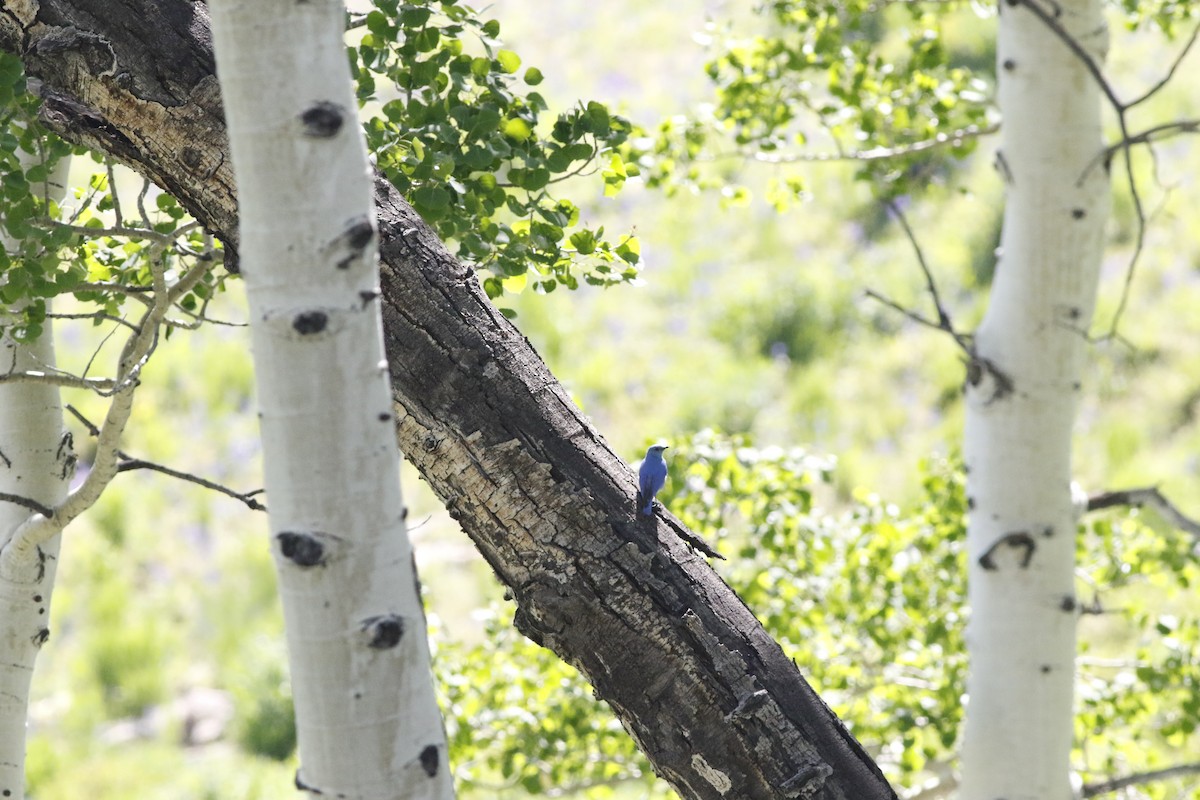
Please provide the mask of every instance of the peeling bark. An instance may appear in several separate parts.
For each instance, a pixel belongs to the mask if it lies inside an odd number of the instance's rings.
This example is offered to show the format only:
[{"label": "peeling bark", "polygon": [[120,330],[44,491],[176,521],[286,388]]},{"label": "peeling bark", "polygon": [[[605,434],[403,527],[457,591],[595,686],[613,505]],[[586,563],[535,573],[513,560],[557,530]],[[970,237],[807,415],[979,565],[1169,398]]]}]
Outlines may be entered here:
[{"label": "peeling bark", "polygon": [[[383,319],[401,449],[435,490],[515,597],[518,629],[580,669],[612,707],[661,775],[685,798],[892,798],[896,796],[873,763],[730,588],[682,538],[692,535],[666,513],[644,521],[634,515],[635,477],[571,401],[525,338],[489,303],[471,270],[456,261],[408,204],[377,174],[375,188],[380,238]],[[0,46],[23,56],[30,75],[40,79],[47,123],[64,136],[122,159],[172,193],[232,250],[236,248],[236,205],[203,5],[184,0],[46,0],[39,5],[9,3],[0,15]]]}]

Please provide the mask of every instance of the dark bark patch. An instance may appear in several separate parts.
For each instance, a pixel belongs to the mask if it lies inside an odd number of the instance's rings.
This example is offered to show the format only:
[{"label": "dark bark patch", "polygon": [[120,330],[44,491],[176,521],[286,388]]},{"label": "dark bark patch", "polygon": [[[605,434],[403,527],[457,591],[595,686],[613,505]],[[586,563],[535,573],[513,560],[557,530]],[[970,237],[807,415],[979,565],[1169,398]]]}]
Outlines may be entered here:
[{"label": "dark bark patch", "polygon": [[276,537],[279,542],[282,555],[297,565],[306,568],[316,566],[324,562],[325,558],[325,547],[319,539],[309,533],[297,532],[282,532]]},{"label": "dark bark patch", "polygon": [[50,637],[50,632],[48,628],[41,628],[32,638],[33,644],[39,648],[47,642]]},{"label": "dark bark patch", "polygon": [[1086,216],[1086,211],[1081,208],[1074,208],[1071,213],[1073,219],[1078,220],[1084,219]]},{"label": "dark bark patch", "polygon": [[1012,72],[1016,67],[1016,61],[1010,58],[1004,60],[1002,64],[1004,70]]},{"label": "dark bark patch", "polygon": [[1027,531],[1018,531],[1008,533],[1000,537],[978,560],[979,565],[985,570],[992,571],[999,569],[994,559],[994,555],[999,548],[1006,545],[1011,548],[1024,550],[1019,565],[1021,569],[1029,568],[1036,546],[1036,541]]},{"label": "dark bark patch", "polygon": [[1068,595],[1063,597],[1060,603],[1060,610],[1067,612],[1074,612],[1077,606],[1075,598],[1072,596]]},{"label": "dark bark patch", "polygon": [[328,315],[322,311],[309,311],[298,314],[293,321],[293,328],[302,335],[309,335],[321,332],[327,327],[328,321]]},{"label": "dark bark patch", "polygon": [[297,790],[309,793],[315,795],[321,795],[324,793],[313,786],[306,783],[302,778],[298,768],[294,777],[294,785]]},{"label": "dark bark patch", "polygon": [[396,647],[402,639],[404,632],[404,623],[401,617],[394,615],[382,615],[366,619],[363,623],[362,630],[370,636],[368,646],[374,649],[384,650]]},{"label": "dark bark patch", "polygon": [[374,235],[374,228],[369,220],[360,220],[355,222],[346,230],[344,234],[346,241],[350,248],[358,251],[362,251],[371,242]]},{"label": "dark bark patch", "polygon": [[419,760],[422,768],[431,779],[436,776],[438,772],[440,759],[437,746],[432,744],[426,746],[420,753]]},{"label": "dark bark patch", "polygon": [[339,132],[344,123],[345,113],[339,105],[327,101],[323,101],[315,104],[303,112],[300,116],[305,135],[316,138],[330,138]]}]

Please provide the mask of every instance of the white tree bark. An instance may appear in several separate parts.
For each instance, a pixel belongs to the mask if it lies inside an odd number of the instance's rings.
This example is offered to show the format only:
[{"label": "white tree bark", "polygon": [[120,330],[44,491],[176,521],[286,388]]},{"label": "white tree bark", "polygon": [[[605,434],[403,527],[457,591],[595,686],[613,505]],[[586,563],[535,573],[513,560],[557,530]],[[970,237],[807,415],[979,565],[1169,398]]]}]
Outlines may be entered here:
[{"label": "white tree bark", "polygon": [[1087,349],[1086,332],[1093,313],[1109,202],[1108,173],[1095,159],[1102,148],[1098,85],[1081,60],[1049,26],[1058,25],[1099,65],[1107,49],[1107,31],[1098,1],[1078,0],[1043,4],[1049,24],[1019,0],[1001,3],[998,49],[999,103],[1004,123],[997,169],[1008,189],[1001,248],[988,311],[975,337],[976,357],[968,382],[965,446],[970,514],[968,539],[970,620],[966,634],[971,663],[960,798],[1064,800],[1071,797],[1069,777],[1073,724],[1073,671],[1077,617],[1073,577],[1076,519],[1071,493],[1071,438]]},{"label": "white tree bark", "polygon": [[324,798],[443,798],[453,796],[444,732],[434,697],[425,625],[404,518],[392,408],[382,340],[370,173],[342,39],[343,7],[329,0],[210,0],[214,40],[240,202],[240,259],[249,297],[272,537],[284,608],[301,759],[296,785]]},{"label": "white tree bark", "polygon": [[[30,686],[35,659],[49,635],[49,610],[61,537],[53,536],[40,545],[33,560],[0,558],[0,796],[17,800],[24,797],[25,735]],[[65,500],[75,457],[64,429],[59,388],[49,383],[0,382],[0,492],[31,500],[49,509]],[[42,334],[34,343],[20,343],[6,334],[0,337],[0,372],[52,371],[56,363],[51,319],[46,320]],[[38,512],[12,501],[0,501],[0,548],[8,547],[15,532]],[[51,181],[58,199],[62,200],[68,158],[63,160]],[[3,245],[10,248],[14,243],[4,237]]]}]

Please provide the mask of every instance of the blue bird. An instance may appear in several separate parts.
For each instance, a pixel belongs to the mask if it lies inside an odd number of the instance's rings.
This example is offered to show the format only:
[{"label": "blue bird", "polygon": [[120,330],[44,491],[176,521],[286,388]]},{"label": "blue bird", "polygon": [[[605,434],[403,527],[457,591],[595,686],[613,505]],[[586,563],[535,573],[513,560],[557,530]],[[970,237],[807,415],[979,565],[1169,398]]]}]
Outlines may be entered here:
[{"label": "blue bird", "polygon": [[652,445],[648,449],[639,471],[639,488],[637,502],[640,513],[650,517],[653,513],[653,505],[655,496],[665,483],[667,475],[667,466],[663,456],[663,451],[669,447],[665,445]]}]

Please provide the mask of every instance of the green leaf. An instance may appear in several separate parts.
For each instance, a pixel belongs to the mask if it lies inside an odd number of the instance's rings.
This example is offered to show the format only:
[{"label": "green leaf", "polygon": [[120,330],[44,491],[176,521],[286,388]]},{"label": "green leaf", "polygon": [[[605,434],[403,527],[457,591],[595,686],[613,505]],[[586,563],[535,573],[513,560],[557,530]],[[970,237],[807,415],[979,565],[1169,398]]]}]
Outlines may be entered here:
[{"label": "green leaf", "polygon": [[582,255],[589,255],[595,252],[597,243],[595,234],[589,230],[582,230],[572,234],[569,238],[571,245]]},{"label": "green leaf", "polygon": [[517,118],[505,120],[502,127],[504,134],[510,138],[519,141],[524,141],[528,139],[532,136],[532,130],[529,124],[525,120]]},{"label": "green leaf", "polygon": [[524,77],[525,83],[531,86],[535,86],[541,84],[544,79],[544,75],[539,69],[531,67],[526,70]]},{"label": "green leaf", "polygon": [[496,60],[502,70],[508,74],[513,74],[518,70],[521,64],[521,59],[514,51],[501,49],[497,52]]}]

